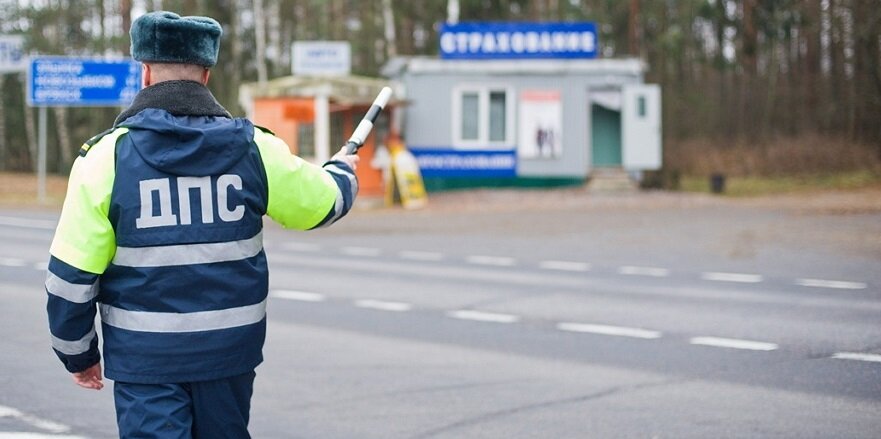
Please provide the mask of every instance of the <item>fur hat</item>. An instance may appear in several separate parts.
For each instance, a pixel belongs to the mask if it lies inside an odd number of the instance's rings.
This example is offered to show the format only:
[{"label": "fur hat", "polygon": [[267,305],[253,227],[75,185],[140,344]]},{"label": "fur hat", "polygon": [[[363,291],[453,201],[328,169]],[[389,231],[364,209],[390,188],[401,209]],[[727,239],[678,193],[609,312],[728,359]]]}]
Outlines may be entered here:
[{"label": "fur hat", "polygon": [[199,65],[207,68],[216,65],[222,29],[218,22],[208,17],[191,16],[183,17],[171,12],[158,11],[145,14],[136,19],[131,27],[131,52],[134,59],[143,62],[178,63]]}]

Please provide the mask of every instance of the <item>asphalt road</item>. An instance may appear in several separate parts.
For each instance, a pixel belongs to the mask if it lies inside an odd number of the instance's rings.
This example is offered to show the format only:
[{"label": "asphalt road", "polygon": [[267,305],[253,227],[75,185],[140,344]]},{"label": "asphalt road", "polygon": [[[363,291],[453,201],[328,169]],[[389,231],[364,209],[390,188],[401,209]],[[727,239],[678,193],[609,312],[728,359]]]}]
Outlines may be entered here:
[{"label": "asphalt road", "polygon": [[[822,215],[729,203],[664,203],[650,207],[571,206],[556,208],[451,206],[419,212],[389,210],[356,212],[335,228],[307,233],[285,232],[267,222],[265,245],[271,268],[270,332],[253,402],[251,434],[258,438],[482,438],[881,437],[881,214]],[[108,438],[116,436],[111,391],[89,392],[75,387],[49,348],[42,287],[47,251],[56,217],[54,212],[0,210],[0,438]]]}]

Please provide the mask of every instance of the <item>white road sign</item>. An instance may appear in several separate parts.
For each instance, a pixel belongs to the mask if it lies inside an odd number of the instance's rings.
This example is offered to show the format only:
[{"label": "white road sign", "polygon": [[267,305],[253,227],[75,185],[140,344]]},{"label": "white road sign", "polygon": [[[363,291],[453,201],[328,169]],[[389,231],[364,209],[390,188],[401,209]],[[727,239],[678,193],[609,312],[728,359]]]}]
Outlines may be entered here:
[{"label": "white road sign", "polygon": [[342,76],[350,74],[351,68],[351,47],[349,43],[344,41],[299,41],[294,43],[292,49],[293,75],[309,75]]},{"label": "white road sign", "polygon": [[24,40],[22,36],[10,35],[0,35],[0,74],[5,73],[26,71],[27,67],[27,58],[24,52]]}]

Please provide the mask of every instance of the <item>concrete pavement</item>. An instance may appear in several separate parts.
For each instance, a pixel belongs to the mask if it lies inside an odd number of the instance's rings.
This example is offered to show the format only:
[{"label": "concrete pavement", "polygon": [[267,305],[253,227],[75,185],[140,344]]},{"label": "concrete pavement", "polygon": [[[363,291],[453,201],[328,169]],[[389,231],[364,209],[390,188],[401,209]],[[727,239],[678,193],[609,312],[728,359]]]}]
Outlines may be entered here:
[{"label": "concrete pavement", "polygon": [[[281,438],[692,437],[875,437],[881,426],[881,256],[871,245],[847,237],[879,231],[881,216],[873,213],[843,217],[794,215],[774,209],[712,204],[641,209],[558,209],[550,212],[504,211],[358,212],[334,229],[294,234],[268,226],[265,243],[271,266],[270,330],[264,365],[259,368],[252,423],[253,437]],[[53,219],[52,214],[0,211],[0,330],[0,352],[4,352],[0,405],[0,438],[28,432],[46,437],[114,437],[111,392],[89,392],[75,388],[48,348],[41,284]]]}]

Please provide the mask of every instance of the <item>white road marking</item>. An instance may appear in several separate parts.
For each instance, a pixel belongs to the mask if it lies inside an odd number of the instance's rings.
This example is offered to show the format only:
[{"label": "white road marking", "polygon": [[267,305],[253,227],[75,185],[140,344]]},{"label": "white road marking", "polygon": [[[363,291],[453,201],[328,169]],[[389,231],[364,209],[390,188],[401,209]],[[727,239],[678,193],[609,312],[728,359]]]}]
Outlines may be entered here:
[{"label": "white road marking", "polygon": [[0,266],[15,267],[23,267],[27,265],[27,262],[23,260],[14,258],[0,258]]},{"label": "white road marking", "polygon": [[269,296],[276,298],[289,300],[293,300],[309,302],[321,302],[326,300],[326,296],[322,294],[318,293],[300,291],[286,290],[272,290]]},{"label": "white road marking", "polygon": [[317,252],[321,250],[321,246],[316,244],[304,243],[286,243],[281,246],[285,249],[294,251],[305,252]]},{"label": "white road marking", "polygon": [[845,289],[866,289],[868,284],[859,282],[839,281],[832,280],[812,279],[802,278],[804,279],[797,279],[796,284],[801,286],[822,288]]},{"label": "white road marking", "polygon": [[669,270],[664,268],[650,267],[628,266],[623,266],[619,268],[618,273],[624,275],[635,275],[642,276],[661,277],[665,277],[669,275]]},{"label": "white road marking", "polygon": [[772,351],[778,349],[778,345],[773,343],[736,339],[713,337],[695,337],[690,339],[690,344],[737,349],[765,351]]},{"label": "white road marking", "polygon": [[372,300],[366,299],[364,300],[359,300],[355,302],[355,306],[362,308],[396,312],[404,312],[412,309],[412,305],[407,303],[399,302],[395,302]]},{"label": "white road marking", "polygon": [[728,273],[722,272],[705,272],[701,274],[701,278],[705,280],[726,282],[747,283],[758,283],[763,281],[763,276],[755,274]]},{"label": "white road marking", "polygon": [[422,261],[439,261],[444,258],[443,254],[434,252],[412,251],[399,251],[399,257],[403,259],[415,260]]},{"label": "white road marking", "polygon": [[585,272],[590,270],[591,266],[590,264],[581,262],[561,261],[550,260],[548,261],[541,261],[539,265],[542,269],[566,271]]},{"label": "white road marking", "polygon": [[514,258],[506,257],[489,256],[481,255],[476,255],[472,256],[468,256],[466,259],[467,262],[474,264],[480,265],[503,266],[512,266],[516,264],[516,260]]},{"label": "white road marking", "polygon": [[0,225],[45,230],[55,230],[57,225],[56,221],[25,218],[7,217],[0,217]]},{"label": "white road marking", "polygon": [[498,323],[514,323],[519,321],[520,317],[515,315],[485,312],[470,310],[459,310],[455,311],[452,311],[447,314],[450,317],[458,319]]},{"label": "white road marking", "polygon": [[27,432],[0,432],[0,439],[88,439],[82,436],[63,435],[47,434]]},{"label": "white road marking", "polygon": [[614,326],[576,323],[563,322],[558,324],[557,327],[559,330],[573,332],[598,334],[602,335],[619,336],[647,339],[657,339],[663,337],[661,332],[636,328]]},{"label": "white road marking", "polygon": [[40,271],[44,271],[48,269],[48,262],[37,262],[32,265],[32,268]]},{"label": "white road marking", "polygon": [[344,254],[351,256],[368,257],[375,257],[380,255],[381,250],[377,248],[359,247],[343,247],[340,251]]},{"label": "white road marking", "polygon": [[59,423],[34,416],[11,407],[0,405],[0,418],[7,417],[13,418],[26,423],[36,428],[52,433],[65,433],[70,431],[70,427]]},{"label": "white road marking", "polygon": [[834,354],[831,358],[839,359],[852,360],[871,362],[876,362],[881,363],[881,355],[875,354],[853,353],[843,352]]}]

